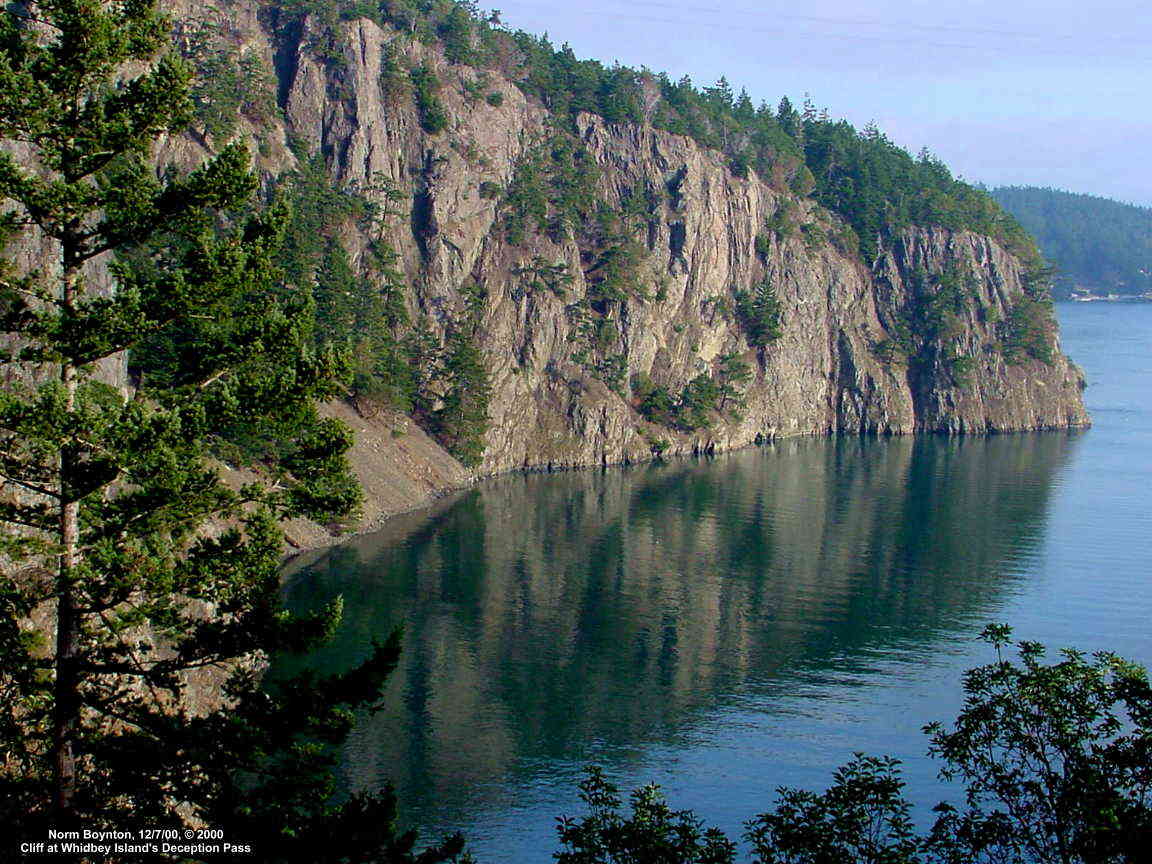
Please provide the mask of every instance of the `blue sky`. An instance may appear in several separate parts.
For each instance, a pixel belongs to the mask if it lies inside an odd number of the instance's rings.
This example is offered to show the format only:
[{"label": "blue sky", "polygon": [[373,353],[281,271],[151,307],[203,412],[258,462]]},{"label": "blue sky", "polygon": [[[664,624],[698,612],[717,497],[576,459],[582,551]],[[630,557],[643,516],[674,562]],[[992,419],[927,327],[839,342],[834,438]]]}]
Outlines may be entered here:
[{"label": "blue sky", "polygon": [[578,55],[666,72],[676,78],[688,73],[699,86],[725,75],[736,89],[746,87],[754,99],[776,103],[785,93],[798,103],[807,91],[818,105],[861,126],[873,119],[895,141],[914,152],[926,145],[968,181],[989,183],[1049,185],[1152,206],[1152,4],[1111,0],[1072,3],[1065,0],[968,0],[962,3],[885,0],[863,3],[822,0],[756,3],[752,0],[580,0],[491,0],[509,27],[548,33],[555,43],[569,42]]}]

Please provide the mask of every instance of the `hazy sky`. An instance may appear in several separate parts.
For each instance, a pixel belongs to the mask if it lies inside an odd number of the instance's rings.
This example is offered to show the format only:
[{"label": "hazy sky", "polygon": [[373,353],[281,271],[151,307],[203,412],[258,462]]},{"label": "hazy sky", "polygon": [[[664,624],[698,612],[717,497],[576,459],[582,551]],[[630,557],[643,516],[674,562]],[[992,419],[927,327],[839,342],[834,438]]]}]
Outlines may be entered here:
[{"label": "hazy sky", "polygon": [[688,73],[697,85],[710,84],[725,74],[736,90],[745,86],[755,101],[775,103],[786,93],[798,104],[806,91],[819,106],[860,126],[873,119],[895,141],[913,152],[926,145],[968,181],[989,183],[1050,185],[1152,206],[1152,5],[1148,2],[1041,0],[876,0],[866,3],[826,0],[757,3],[752,0],[577,0],[488,0],[501,10],[506,25],[538,33],[547,30],[555,43],[569,42],[579,56],[668,72],[674,79]]}]

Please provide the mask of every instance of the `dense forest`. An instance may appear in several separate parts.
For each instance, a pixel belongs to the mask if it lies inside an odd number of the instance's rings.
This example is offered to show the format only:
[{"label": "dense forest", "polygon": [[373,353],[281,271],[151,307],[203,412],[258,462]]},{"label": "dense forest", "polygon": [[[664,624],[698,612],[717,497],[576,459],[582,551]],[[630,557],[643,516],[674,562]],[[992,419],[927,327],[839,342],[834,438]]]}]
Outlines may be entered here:
[{"label": "dense forest", "polygon": [[996,188],[990,194],[1036,238],[1042,252],[1058,269],[1054,287],[1063,296],[1077,290],[1098,294],[1140,295],[1152,292],[1152,209],[1123,203],[1101,197],[1048,188],[1022,186]]}]

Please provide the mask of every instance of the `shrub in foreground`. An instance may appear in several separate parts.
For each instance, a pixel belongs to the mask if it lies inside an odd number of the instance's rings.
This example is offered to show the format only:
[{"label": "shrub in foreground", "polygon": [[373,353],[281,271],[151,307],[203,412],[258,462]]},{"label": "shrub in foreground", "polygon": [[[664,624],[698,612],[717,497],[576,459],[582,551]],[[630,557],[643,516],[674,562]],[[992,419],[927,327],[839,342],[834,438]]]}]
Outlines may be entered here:
[{"label": "shrub in foreground", "polygon": [[[1090,656],[1066,649],[1055,662],[1047,662],[1045,649],[1035,642],[1019,642],[1017,661],[1004,657],[1011,630],[991,625],[982,636],[995,647],[996,661],[971,670],[964,675],[965,704],[952,727],[933,722],[924,729],[931,739],[930,754],[942,761],[941,778],[964,784],[963,804],[937,804],[935,821],[927,832],[916,832],[896,759],[858,755],[834,774],[831,786],[823,793],[780,787],[775,808],[748,820],[744,836],[758,864],[1122,864],[1145,860],[1152,843],[1152,695],[1145,669],[1105,652]],[[672,811],[655,785],[633,792],[626,814],[617,789],[593,768],[579,788],[590,813],[582,819],[561,818],[558,830],[563,849],[553,857],[566,864],[644,862],[676,864],[723,864],[736,861],[736,845],[717,829],[706,827],[691,811]]]}]

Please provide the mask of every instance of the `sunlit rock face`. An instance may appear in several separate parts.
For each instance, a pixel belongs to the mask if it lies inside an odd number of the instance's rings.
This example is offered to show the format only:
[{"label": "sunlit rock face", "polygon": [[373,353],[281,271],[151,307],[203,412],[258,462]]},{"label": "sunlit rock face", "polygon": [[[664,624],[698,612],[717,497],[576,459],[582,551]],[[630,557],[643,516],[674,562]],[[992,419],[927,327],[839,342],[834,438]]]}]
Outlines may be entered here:
[{"label": "sunlit rock face", "polygon": [[[1086,425],[1081,373],[1057,348],[1050,366],[1034,359],[1010,366],[998,348],[998,327],[1023,292],[1021,262],[993,241],[970,232],[912,228],[885,245],[874,263],[825,240],[841,225],[835,216],[769,178],[735,176],[723,156],[686,137],[580,114],[574,131],[596,164],[595,198],[622,213],[628,195],[643,191],[651,205],[626,223],[639,251],[624,296],[597,311],[596,357],[615,363],[615,383],[588,363],[587,313],[598,276],[596,254],[572,232],[529,231],[512,243],[505,228],[503,196],[521,165],[551,136],[555,118],[498,73],[447,63],[437,45],[424,45],[366,19],[342,23],[338,62],[324,62],[309,49],[309,20],[294,34],[273,37],[274,12],[253,0],[229,3],[227,33],[239,50],[259,56],[272,74],[282,112],[261,124],[241,117],[237,134],[249,138],[266,187],[298,165],[296,153],[320,154],[335,185],[384,203],[384,189],[401,193],[371,225],[347,224],[340,235],[356,269],[368,274],[368,243],[384,239],[399,255],[409,311],[441,338],[467,302],[463,292],[486,294],[477,334],[493,388],[484,456],[477,473],[617,463],[650,458],[657,441],[671,454],[731,449],[764,439],[801,434],[1013,431]],[[877,350],[893,338],[924,285],[957,268],[971,278],[959,328],[942,348],[972,359],[962,385],[938,362],[915,362]],[[724,355],[736,355],[751,368],[740,410],[717,414],[709,428],[684,433],[643,419],[629,384],[641,374],[676,395],[696,376],[714,374]],[[422,64],[436,74],[448,127],[434,135],[425,132],[410,94],[389,96],[380,77],[389,49],[408,65]],[[752,347],[734,309],[734,295],[768,281],[782,306],[782,334],[765,348]],[[163,140],[156,149],[157,161],[193,166],[211,152],[211,142],[195,134]],[[561,291],[534,286],[524,272],[538,262],[564,266],[568,279]],[[204,3],[180,0],[171,8],[178,25],[211,15]],[[786,209],[796,229],[786,236],[765,231],[766,221]],[[31,245],[19,255],[36,258]]]},{"label": "sunlit rock face", "polygon": [[[872,271],[828,242],[813,243],[802,230],[756,251],[756,238],[776,210],[790,204],[797,222],[832,227],[836,220],[808,199],[796,199],[754,176],[734,177],[722,156],[687,138],[633,125],[611,125],[592,115],[579,116],[576,130],[599,168],[597,195],[615,209],[632,189],[655,193],[658,204],[635,227],[644,252],[630,296],[611,311],[612,333],[604,352],[623,358],[625,382],[640,372],[676,393],[695,376],[713,371],[721,355],[738,353],[754,371],[739,418],[727,417],[705,431],[682,435],[645,422],[630,403],[626,382],[620,395],[581,366],[577,314],[590,289],[589,256],[576,240],[530,233],[521,244],[510,244],[502,227],[500,197],[481,196],[481,183],[507,189],[518,166],[547,135],[548,113],[497,74],[489,72],[484,91],[502,94],[499,106],[466,97],[475,70],[446,63],[436,48],[403,42],[402,53],[436,71],[450,122],[445,132],[427,135],[410,100],[388,100],[379,86],[383,50],[397,35],[366,20],[348,25],[343,70],[332,72],[300,46],[281,69],[288,130],[322,153],[337,182],[365,189],[382,179],[411,194],[406,210],[387,220],[384,233],[400,254],[410,283],[410,306],[443,323],[459,304],[462,285],[478,283],[488,294],[479,333],[495,387],[482,472],[619,462],[650,457],[652,440],[665,438],[672,453],[731,448],[765,437],[799,434],[1008,431],[1083,425],[1082,375],[1059,351],[1052,366],[1034,361],[1011,367],[996,349],[996,326],[1022,292],[1020,262],[985,236],[939,229],[909,229],[884,251]],[[971,296],[954,347],[975,360],[962,388],[941,369],[913,369],[876,352],[913,296],[912,273],[940,274],[956,266],[971,274]],[[731,308],[733,294],[768,278],[783,306],[783,335],[763,350],[751,347]],[[566,265],[571,279],[562,292],[529,289],[520,271],[537,259]]]}]

